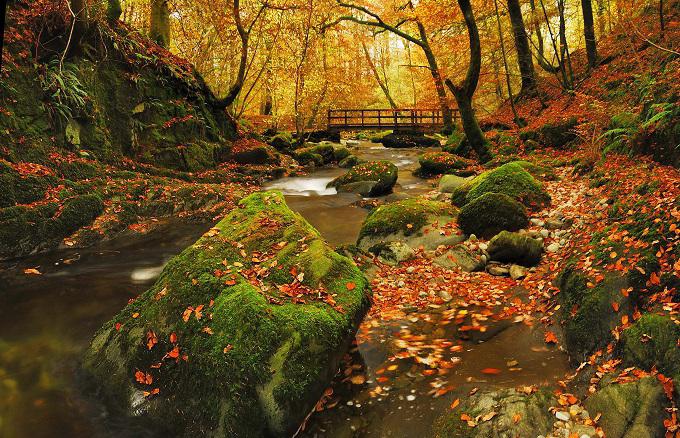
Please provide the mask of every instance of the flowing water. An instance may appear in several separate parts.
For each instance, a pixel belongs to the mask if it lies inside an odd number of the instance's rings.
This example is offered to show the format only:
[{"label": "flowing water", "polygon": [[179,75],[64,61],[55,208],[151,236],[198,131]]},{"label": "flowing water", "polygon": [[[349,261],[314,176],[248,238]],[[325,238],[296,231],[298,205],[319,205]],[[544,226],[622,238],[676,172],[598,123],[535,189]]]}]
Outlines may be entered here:
[{"label": "flowing water", "polygon": [[[77,372],[79,358],[97,329],[154,282],[166,262],[197,239],[212,224],[192,224],[168,222],[161,232],[132,240],[122,239],[91,249],[61,251],[0,266],[0,438],[14,438],[120,436],[153,436],[153,431],[126,430],[124,425],[112,428],[100,404],[82,395]],[[405,333],[420,333],[425,341],[437,339],[460,339],[452,326],[438,323],[448,310],[446,306],[377,327],[370,340],[362,339],[347,357],[352,366],[367,382],[359,386],[339,377],[333,385],[335,407],[312,416],[304,436],[422,436],[434,419],[460,391],[491,384],[502,386],[538,384],[562,376],[567,367],[563,354],[545,348],[540,330],[502,321],[494,323],[485,339],[461,340],[462,348],[449,359],[459,364],[446,376],[423,376],[423,366],[409,358],[395,362],[388,359],[395,340]],[[344,169],[321,169],[308,176],[279,179],[266,187],[283,191],[290,206],[304,216],[333,244],[353,243],[367,211],[356,204],[361,198],[352,194],[339,194],[325,186],[331,179],[344,173]],[[398,165],[400,172],[395,196],[414,196],[431,190],[431,182],[411,176],[422,150],[390,150],[371,143],[362,143],[355,153],[364,159],[387,159]],[[456,389],[441,397],[433,397],[432,391],[444,383]],[[502,371],[492,376],[479,373],[485,366]],[[37,268],[43,275],[23,274],[24,268]],[[388,367],[389,383],[378,383]]]}]

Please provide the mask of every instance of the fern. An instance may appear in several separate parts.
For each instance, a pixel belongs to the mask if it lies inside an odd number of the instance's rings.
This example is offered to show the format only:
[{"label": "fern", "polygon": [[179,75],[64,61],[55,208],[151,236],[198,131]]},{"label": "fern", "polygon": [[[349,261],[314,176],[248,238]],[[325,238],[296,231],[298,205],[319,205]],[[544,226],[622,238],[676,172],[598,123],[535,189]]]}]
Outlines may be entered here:
[{"label": "fern", "polygon": [[57,58],[47,63],[44,75],[41,76],[41,86],[47,97],[47,101],[43,103],[43,107],[47,110],[52,120],[60,125],[66,122],[79,112],[85,109],[88,97],[89,97],[78,76],[79,72],[77,68],[74,64],[66,62],[62,64]]}]

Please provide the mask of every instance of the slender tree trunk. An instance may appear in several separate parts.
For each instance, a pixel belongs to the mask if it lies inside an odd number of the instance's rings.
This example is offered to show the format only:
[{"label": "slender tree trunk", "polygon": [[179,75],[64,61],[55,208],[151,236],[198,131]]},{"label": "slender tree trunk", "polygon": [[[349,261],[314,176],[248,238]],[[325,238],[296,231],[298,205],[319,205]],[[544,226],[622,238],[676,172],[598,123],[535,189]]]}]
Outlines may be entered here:
[{"label": "slender tree trunk", "polygon": [[532,13],[532,19],[534,26],[534,31],[536,35],[537,43],[537,56],[536,54],[537,61],[540,67],[547,72],[554,74],[558,73],[560,70],[559,66],[553,66],[549,60],[548,60],[545,55],[543,34],[541,27],[541,20],[535,6],[535,0],[530,0],[530,5]]},{"label": "slender tree trunk", "polygon": [[6,16],[7,1],[3,1],[0,7],[0,70],[2,66],[2,59],[4,44],[4,32]]},{"label": "slender tree trunk", "polygon": [[216,101],[214,105],[215,107],[223,109],[230,107],[236,99],[241,91],[245,82],[246,71],[248,63],[249,39],[249,35],[242,23],[240,15],[240,0],[234,0],[233,5],[233,15],[241,43],[239,65],[238,71],[235,79],[225,97]]},{"label": "slender tree trunk", "polygon": [[167,0],[151,0],[150,23],[150,27],[149,38],[164,48],[169,48],[171,39],[169,9]]},{"label": "slender tree trunk", "polygon": [[[515,106],[514,99],[508,66],[507,58],[499,11],[498,6],[498,0],[494,0],[495,11],[497,22],[497,26],[503,62],[505,73],[507,87],[509,96],[509,100],[513,114],[515,123],[517,126],[521,126],[520,119]],[[524,91],[524,80],[521,87]],[[532,89],[529,89],[525,91],[526,93]],[[509,0],[510,4],[513,0]],[[533,64],[532,66],[532,74],[533,72]],[[528,57],[531,57],[530,53]],[[517,4],[518,8],[519,4]]]},{"label": "slender tree trunk", "polygon": [[365,57],[368,65],[376,81],[383,92],[391,108],[396,109],[398,108],[391,95],[390,91],[386,82],[383,82],[371,57],[365,42],[362,41],[362,46]]},{"label": "slender tree trunk", "polygon": [[565,6],[565,0],[558,0],[559,26],[560,52],[561,53],[560,62],[565,74],[565,86],[570,89],[573,87],[573,72],[566,33]]},{"label": "slender tree trunk", "polygon": [[470,0],[458,0],[459,7],[464,16],[465,21],[469,36],[470,58],[466,77],[461,86],[456,85],[449,79],[446,80],[446,84],[456,99],[464,130],[469,146],[476,152],[480,162],[484,163],[490,160],[491,156],[486,139],[479,125],[472,106],[472,99],[478,85],[481,67],[481,46],[478,29],[474,16]]},{"label": "slender tree trunk", "polygon": [[[415,81],[415,77],[413,71],[413,67],[409,68],[410,75],[410,79],[412,91],[412,97],[413,107],[417,106],[417,91]],[[407,54],[408,58],[408,62],[409,66],[413,66],[410,46],[411,42],[407,41],[406,42]]]},{"label": "slender tree trunk", "polygon": [[598,30],[601,39],[606,32],[606,22],[605,18],[606,6],[604,0],[597,0],[597,16]]},{"label": "slender tree trunk", "polygon": [[536,81],[532,55],[519,1],[520,0],[508,0],[508,10],[512,26],[514,39],[522,82],[520,94],[524,94],[531,93],[535,88]]},{"label": "slender tree trunk", "polygon": [[449,135],[453,130],[453,121],[452,112],[447,101],[446,90],[444,86],[444,82],[442,77],[435,57],[430,47],[426,31],[423,25],[420,21],[416,22],[421,39],[423,43],[422,48],[426,58],[434,83],[442,115],[443,123],[444,127],[443,132]]},{"label": "slender tree trunk", "polygon": [[594,21],[591,0],[581,0],[583,19],[584,33],[588,63],[591,69],[597,65],[597,46],[594,25]]}]

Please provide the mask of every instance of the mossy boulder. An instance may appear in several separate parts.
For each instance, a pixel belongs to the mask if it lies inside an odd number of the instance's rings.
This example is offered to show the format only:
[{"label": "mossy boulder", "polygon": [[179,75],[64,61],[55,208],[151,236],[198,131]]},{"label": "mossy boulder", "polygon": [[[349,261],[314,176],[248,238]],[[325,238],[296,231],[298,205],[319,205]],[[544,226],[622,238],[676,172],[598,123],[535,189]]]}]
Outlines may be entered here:
[{"label": "mossy boulder", "polygon": [[421,134],[399,133],[391,133],[380,138],[380,143],[382,143],[385,148],[416,148],[439,147],[441,142],[433,138],[427,137]]},{"label": "mossy boulder", "polygon": [[470,201],[462,207],[458,216],[458,223],[461,229],[467,234],[473,234],[486,238],[490,238],[503,231],[516,231],[524,227],[528,224],[528,218],[526,210],[523,205],[518,202],[513,198],[507,195],[499,193],[486,193]]},{"label": "mossy boulder", "polygon": [[631,326],[622,332],[620,346],[623,359],[627,365],[640,367],[648,370],[655,367],[664,374],[673,376],[680,372],[680,348],[678,344],[680,337],[680,328],[668,317],[650,313],[645,314]]},{"label": "mossy boulder", "polygon": [[540,241],[524,234],[503,231],[491,239],[488,245],[488,252],[491,260],[509,263],[514,263],[526,266],[533,266],[539,263],[543,250],[543,246]]},{"label": "mossy boulder", "polygon": [[466,154],[466,150],[470,148],[467,145],[467,140],[466,136],[464,132],[460,130],[456,130],[450,134],[445,143],[442,147],[442,151],[454,154],[462,155]]},{"label": "mossy boulder", "polygon": [[341,168],[351,168],[361,163],[361,161],[357,156],[353,155],[350,155],[345,158],[339,161],[338,166]]},{"label": "mossy boulder", "polygon": [[463,177],[455,175],[443,175],[440,179],[438,184],[438,188],[440,192],[447,193],[453,193],[455,190],[469,182],[472,179],[469,177]]},{"label": "mossy boulder", "polygon": [[544,189],[541,183],[534,178],[522,165],[516,162],[511,162],[481,174],[457,189],[452,194],[452,201],[455,205],[462,206],[488,193],[497,193],[509,196],[518,201],[528,208],[536,210],[546,206],[550,203],[550,197]]},{"label": "mossy boulder", "polygon": [[419,162],[420,166],[419,173],[423,175],[430,175],[451,174],[468,176],[473,172],[468,169],[473,164],[468,160],[463,158],[446,152],[428,152],[419,157]]},{"label": "mossy boulder", "polygon": [[278,151],[284,153],[290,153],[294,148],[293,146],[294,140],[290,132],[280,132],[273,136],[268,139],[267,143],[272,146]]},{"label": "mossy boulder", "polygon": [[392,189],[396,183],[398,175],[398,169],[393,163],[384,160],[382,161],[371,161],[360,164],[353,167],[345,174],[335,179],[328,184],[328,187],[336,187],[339,191],[343,190],[343,186],[347,186],[354,183],[363,182],[371,182],[373,185],[368,192],[366,196],[381,196],[392,192]]},{"label": "mossy boulder", "polygon": [[289,210],[280,192],[260,192],[247,197],[228,215],[194,244],[170,261],[156,283],[98,331],[85,355],[83,365],[87,376],[99,389],[114,412],[132,417],[178,436],[204,435],[225,437],[288,436],[293,434],[313,407],[336,372],[340,361],[369,305],[368,282],[351,260],[334,252],[313,228],[299,215]]},{"label": "mossy boulder", "polygon": [[[517,437],[533,437],[543,435],[549,435],[553,428],[554,418],[549,409],[558,402],[548,389],[539,389],[536,393],[528,394],[512,389],[504,389],[495,391],[483,390],[471,396],[461,397],[463,401],[459,407],[454,410],[449,410],[434,422],[432,437],[437,438],[494,438]],[[468,415],[471,419],[471,425],[461,419],[463,413]],[[492,412],[491,419],[484,421],[479,420]]]},{"label": "mossy boulder", "polygon": [[608,438],[660,438],[664,436],[665,428],[663,422],[666,416],[665,409],[670,404],[660,383],[653,377],[646,377],[634,382],[620,384],[612,383],[598,390],[585,400],[585,406],[589,413],[593,417],[600,415],[598,422]]},{"label": "mossy boulder", "polygon": [[565,345],[573,364],[580,363],[597,350],[607,345],[612,339],[611,330],[620,324],[623,314],[631,317],[636,305],[637,295],[635,290],[626,296],[620,292],[630,287],[627,277],[616,274],[609,274],[602,280],[598,282],[590,278],[570,264],[559,276],[559,285],[560,291],[558,298],[561,308],[559,318],[563,325],[565,337]]},{"label": "mossy boulder", "polygon": [[407,237],[418,233],[428,224],[439,218],[454,218],[458,210],[448,203],[418,198],[412,198],[379,206],[369,214],[362,225],[358,238],[358,247],[372,246],[376,240],[385,241],[397,240],[401,237]]},{"label": "mossy boulder", "polygon": [[0,192],[0,208],[5,207],[10,207],[19,204],[30,204],[44,198],[46,190],[59,184],[58,179],[51,175],[45,175],[41,176],[35,175],[21,175],[11,166],[7,163],[0,161],[0,185],[2,189]]}]

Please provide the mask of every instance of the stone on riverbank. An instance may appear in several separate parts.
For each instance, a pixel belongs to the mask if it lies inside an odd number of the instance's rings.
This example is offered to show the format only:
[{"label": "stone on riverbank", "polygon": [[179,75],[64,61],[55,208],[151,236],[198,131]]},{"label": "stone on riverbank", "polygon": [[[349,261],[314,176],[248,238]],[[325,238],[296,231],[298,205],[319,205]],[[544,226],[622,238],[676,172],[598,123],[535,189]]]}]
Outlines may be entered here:
[{"label": "stone on riverbank", "polygon": [[647,377],[634,382],[619,384],[610,384],[597,391],[585,401],[585,405],[592,417],[601,414],[598,423],[603,429],[608,438],[660,438],[664,436],[664,427],[665,409],[669,404],[661,384],[653,377]]},{"label": "stone on riverbank", "polygon": [[672,376],[680,372],[680,348],[677,343],[680,338],[680,328],[670,318],[655,314],[647,313],[621,334],[621,348],[624,361],[627,365],[639,367],[648,370],[655,367],[664,374]]},{"label": "stone on riverbank", "polygon": [[455,175],[445,175],[440,178],[438,185],[439,191],[443,193],[453,193],[458,187],[462,186],[471,180],[471,178],[467,178]]},{"label": "stone on riverbank", "polygon": [[[356,165],[350,169],[348,173],[339,177],[328,183],[328,187],[334,187],[341,191],[350,191],[359,193],[363,196],[379,196],[391,193],[393,188],[396,183],[398,175],[398,169],[392,162],[384,161],[372,161]],[[370,182],[374,184],[366,191],[366,185],[361,185],[360,188],[349,185],[361,182]]]},{"label": "stone on riverbank", "polygon": [[525,266],[533,266],[539,263],[542,255],[543,247],[541,242],[524,234],[503,231],[491,239],[488,246],[488,252],[491,260],[509,263],[515,263]]},{"label": "stone on riverbank", "polygon": [[[421,244],[427,247],[434,248],[440,244],[444,244],[450,237],[441,235],[436,231],[431,231],[426,234],[422,231],[427,225],[437,221],[442,225],[454,218],[458,211],[448,203],[418,198],[412,198],[380,206],[371,212],[365,220],[359,233],[357,245],[364,250],[381,242],[406,241],[415,247]],[[454,235],[454,240],[463,240]]]},{"label": "stone on riverbank", "polygon": [[441,142],[433,138],[427,137],[421,134],[409,134],[391,133],[380,138],[379,142],[383,144],[384,147],[389,148],[416,148],[439,147]]},{"label": "stone on riverbank", "polygon": [[504,194],[494,193],[486,193],[463,206],[458,217],[458,223],[462,230],[467,234],[473,234],[486,238],[490,238],[503,231],[516,231],[524,227],[528,224],[528,217],[525,209],[521,204],[511,197]]},{"label": "stone on riverbank", "polygon": [[369,306],[367,281],[352,261],[332,251],[314,228],[287,207],[279,192],[261,192],[247,197],[225,218],[195,243],[169,262],[155,285],[130,304],[99,330],[85,356],[84,369],[116,412],[133,416],[179,435],[244,436],[275,436],[292,435],[315,404],[337,370],[338,364]]}]

